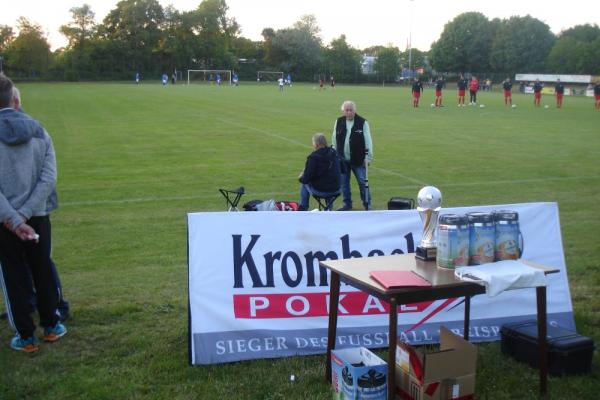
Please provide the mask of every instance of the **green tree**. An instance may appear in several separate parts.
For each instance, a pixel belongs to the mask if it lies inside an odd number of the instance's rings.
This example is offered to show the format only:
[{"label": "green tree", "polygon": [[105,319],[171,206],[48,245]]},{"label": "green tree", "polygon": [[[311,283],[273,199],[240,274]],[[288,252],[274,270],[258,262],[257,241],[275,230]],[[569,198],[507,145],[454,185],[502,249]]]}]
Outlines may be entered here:
[{"label": "green tree", "polygon": [[147,71],[151,73],[158,73],[163,68],[153,56],[163,33],[161,29],[164,21],[164,14],[162,6],[155,0],[121,0],[116,6],[105,18],[102,25],[98,29],[100,36],[111,43],[106,46],[112,54],[110,58],[113,63],[113,69],[122,76],[129,76],[135,71]]},{"label": "green tree", "polygon": [[163,71],[187,68],[192,65],[192,60],[195,56],[197,47],[197,38],[192,29],[193,19],[189,14],[181,13],[171,5],[164,8],[164,19],[161,27],[162,33],[155,49],[154,54]]},{"label": "green tree", "polygon": [[490,65],[489,60],[490,44],[495,34],[496,24],[491,22],[483,14],[476,12],[468,12],[459,15],[450,22],[446,24],[439,40],[433,43],[431,49],[431,61],[434,68],[439,71],[487,71]]},{"label": "green tree", "polygon": [[361,70],[360,67],[362,56],[359,50],[355,49],[348,45],[345,35],[341,35],[338,39],[333,39],[327,49],[325,49],[325,58],[330,74],[334,76],[337,81],[341,82],[356,81]]},{"label": "green tree", "polygon": [[584,59],[585,71],[589,71],[589,74],[600,75],[600,38],[598,38],[590,43],[587,48],[586,54]]},{"label": "green tree", "polygon": [[4,51],[12,41],[14,38],[14,33],[12,27],[11,27],[7,25],[0,25],[0,53],[4,52]]},{"label": "green tree", "polygon": [[313,15],[304,16],[290,28],[282,29],[275,32],[271,42],[271,48],[270,61],[273,66],[283,71],[290,72],[299,80],[303,80],[311,79],[317,71],[321,68],[322,58],[322,53],[321,40],[318,34],[319,30]]},{"label": "green tree", "polygon": [[70,9],[72,19],[70,24],[60,26],[60,31],[68,40],[68,45],[66,50],[58,53],[57,58],[57,63],[64,71],[64,77],[68,80],[78,80],[82,77],[88,79],[95,77],[91,70],[93,68],[90,54],[92,46],[92,39],[96,32],[95,14],[87,3],[79,7],[74,7]]},{"label": "green tree", "polygon": [[579,25],[562,32],[551,49],[546,60],[546,65],[550,71],[560,73],[583,74],[597,74],[600,70],[600,28],[596,25]]},{"label": "green tree", "polygon": [[194,10],[187,14],[192,30],[196,36],[195,57],[196,62],[199,67],[214,69],[231,68],[236,65],[236,59],[231,49],[232,45],[232,41],[239,33],[239,26],[234,18],[228,18],[227,13],[228,7],[225,0],[205,0]]},{"label": "green tree", "polygon": [[374,45],[376,46],[371,46],[366,48],[362,50],[362,53],[369,56],[377,56],[381,50],[385,48],[385,46],[379,45]]},{"label": "green tree", "polygon": [[383,82],[395,82],[400,74],[400,52],[398,48],[390,46],[391,47],[385,47],[380,50],[374,65],[374,69],[375,71]]},{"label": "green tree", "polygon": [[13,40],[9,44],[6,50],[6,63],[14,73],[30,77],[34,77],[43,76],[48,70],[51,64],[51,56],[50,47],[40,25],[34,23],[21,16],[17,21],[17,26],[20,34]]},{"label": "green tree", "polygon": [[68,46],[69,48],[84,47],[86,42],[95,34],[96,30],[95,15],[88,4],[84,4],[80,7],[74,7],[70,9],[72,21],[66,25],[62,25],[59,29],[62,34],[67,37],[69,42]]},{"label": "green tree", "polygon": [[261,34],[263,38],[262,46],[263,50],[263,61],[265,65],[270,67],[274,66],[273,55],[273,40],[275,36],[275,30],[271,28],[264,28]]},{"label": "green tree", "polygon": [[505,72],[511,75],[521,72],[543,72],[546,59],[555,41],[555,37],[548,25],[528,15],[524,17],[514,17],[501,21],[496,35],[491,46],[490,63],[493,70],[499,72]]},{"label": "green tree", "polygon": [[427,53],[419,50],[415,48],[411,49],[409,54],[409,50],[403,51],[405,52],[400,52],[400,59],[401,65],[399,66],[403,69],[408,68],[409,60],[410,55],[411,61],[411,67],[413,70],[417,68],[426,68],[429,66],[428,55]]},{"label": "green tree", "polygon": [[255,60],[259,59],[262,53],[262,49],[259,43],[253,41],[249,39],[242,37],[237,37],[232,39],[232,50],[236,57],[251,60],[251,59]]},{"label": "green tree", "polygon": [[546,63],[548,67],[548,70],[557,73],[583,73],[582,59],[585,52],[585,44],[578,41],[571,37],[565,37],[557,40],[547,57]]},{"label": "green tree", "polygon": [[598,38],[600,37],[600,27],[597,25],[583,24],[585,25],[577,25],[562,32],[559,36],[559,38],[564,38],[569,37],[579,42],[590,43],[594,42]]}]

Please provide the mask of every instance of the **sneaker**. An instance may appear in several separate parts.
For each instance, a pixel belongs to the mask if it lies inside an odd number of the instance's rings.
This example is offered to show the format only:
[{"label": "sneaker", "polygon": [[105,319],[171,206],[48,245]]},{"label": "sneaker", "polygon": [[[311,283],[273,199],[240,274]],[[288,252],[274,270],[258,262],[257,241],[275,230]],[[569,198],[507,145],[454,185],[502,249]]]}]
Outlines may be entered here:
[{"label": "sneaker", "polygon": [[48,327],[44,328],[44,333],[43,340],[47,342],[53,342],[58,340],[67,333],[67,329],[66,328],[62,323],[58,322],[57,323],[54,327]]},{"label": "sneaker", "polygon": [[35,352],[39,350],[38,341],[34,336],[30,337],[26,339],[20,338],[22,337],[18,334],[10,341],[10,347],[17,351],[21,351],[27,353],[31,353]]},{"label": "sneaker", "polygon": [[344,205],[336,211],[348,211],[352,210],[352,205],[345,203],[344,204]]}]

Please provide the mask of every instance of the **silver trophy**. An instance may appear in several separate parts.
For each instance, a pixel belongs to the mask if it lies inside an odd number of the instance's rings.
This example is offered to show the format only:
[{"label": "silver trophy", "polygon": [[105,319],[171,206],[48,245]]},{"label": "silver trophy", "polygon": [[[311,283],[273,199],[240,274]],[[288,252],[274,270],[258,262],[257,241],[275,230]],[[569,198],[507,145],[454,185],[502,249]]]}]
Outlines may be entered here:
[{"label": "silver trophy", "polygon": [[436,188],[432,186],[426,186],[419,191],[417,197],[417,209],[423,223],[423,232],[421,241],[416,250],[416,258],[428,261],[435,260],[436,258],[437,249],[434,237],[438,222],[438,217],[441,207],[442,196],[440,191]]}]

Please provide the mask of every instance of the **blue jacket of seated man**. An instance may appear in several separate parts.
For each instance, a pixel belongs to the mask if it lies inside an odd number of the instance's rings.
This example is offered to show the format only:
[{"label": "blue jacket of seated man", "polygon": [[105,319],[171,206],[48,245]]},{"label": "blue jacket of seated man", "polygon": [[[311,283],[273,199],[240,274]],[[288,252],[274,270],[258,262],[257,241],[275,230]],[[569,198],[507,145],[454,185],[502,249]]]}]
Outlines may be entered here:
[{"label": "blue jacket of seated man", "polygon": [[312,152],[307,158],[303,174],[299,179],[301,183],[310,185],[315,189],[321,192],[338,192],[340,188],[340,162],[336,150],[330,147],[323,147]]}]

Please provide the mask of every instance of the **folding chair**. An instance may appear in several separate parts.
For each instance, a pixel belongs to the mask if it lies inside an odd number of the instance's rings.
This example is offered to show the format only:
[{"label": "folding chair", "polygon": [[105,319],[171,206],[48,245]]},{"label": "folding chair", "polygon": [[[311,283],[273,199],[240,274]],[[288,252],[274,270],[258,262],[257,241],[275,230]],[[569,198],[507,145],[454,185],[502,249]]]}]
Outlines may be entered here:
[{"label": "folding chair", "polygon": [[244,187],[242,186],[235,189],[230,190],[226,189],[219,189],[220,193],[225,197],[228,208],[228,211],[239,211],[237,207],[240,199],[245,192]]},{"label": "folding chair", "polygon": [[392,197],[388,202],[388,210],[407,210],[414,209],[415,207],[415,203],[413,199],[412,198],[398,197]]},{"label": "folding chair", "polygon": [[328,197],[320,197],[322,196],[313,195],[313,198],[317,201],[319,209],[319,211],[331,211],[333,207],[333,205],[335,201],[340,195],[340,193],[337,193],[333,195]]}]

